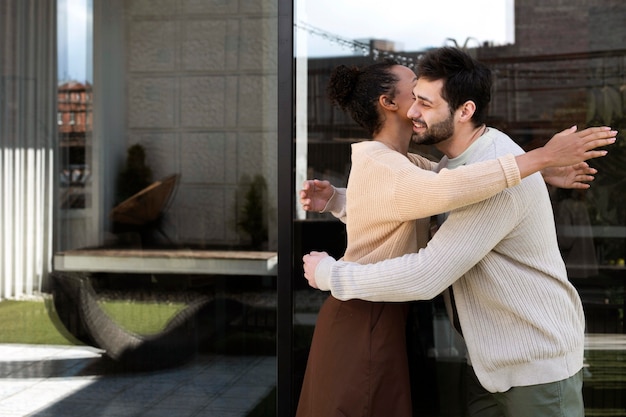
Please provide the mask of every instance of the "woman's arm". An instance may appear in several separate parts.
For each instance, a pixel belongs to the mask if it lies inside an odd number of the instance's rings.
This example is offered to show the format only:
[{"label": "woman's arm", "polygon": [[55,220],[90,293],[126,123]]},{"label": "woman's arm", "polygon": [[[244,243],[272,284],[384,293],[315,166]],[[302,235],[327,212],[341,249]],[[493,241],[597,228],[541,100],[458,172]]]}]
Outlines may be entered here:
[{"label": "woman's arm", "polygon": [[604,150],[597,150],[597,148],[615,143],[617,132],[608,127],[593,127],[577,132],[577,127],[574,126],[556,134],[543,147],[537,148],[515,158],[522,178],[549,167],[565,167],[578,164],[589,159],[605,156],[608,152]]},{"label": "woman's arm", "polygon": [[[409,155],[410,165],[405,157],[392,151],[385,155],[386,161],[396,172],[394,183],[389,185],[394,189],[394,199],[398,204],[399,219],[406,220],[426,217],[478,202],[490,197],[504,189],[518,184],[522,178],[550,167],[573,165],[589,159],[606,155],[607,151],[595,148],[614,143],[617,132],[607,127],[593,127],[577,132],[575,126],[556,134],[547,144],[542,147],[517,156],[513,160],[509,157],[505,157],[451,170],[443,170],[437,174],[414,165],[432,166],[433,162],[421,157],[417,162],[414,154]],[[306,181],[300,194],[302,208],[317,207],[322,211],[330,211],[345,222],[345,190],[341,188],[342,194],[328,207],[335,190],[327,181]]]}]

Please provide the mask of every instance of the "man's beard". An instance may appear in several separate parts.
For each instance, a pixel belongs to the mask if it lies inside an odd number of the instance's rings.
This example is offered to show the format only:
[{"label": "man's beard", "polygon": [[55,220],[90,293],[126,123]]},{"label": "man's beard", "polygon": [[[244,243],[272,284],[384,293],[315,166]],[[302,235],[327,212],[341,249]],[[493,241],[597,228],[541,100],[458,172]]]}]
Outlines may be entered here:
[{"label": "man's beard", "polygon": [[421,133],[413,133],[412,140],[415,144],[424,145],[434,145],[450,138],[454,133],[454,120],[453,115],[449,115],[449,117],[442,121],[427,127],[425,131]]}]

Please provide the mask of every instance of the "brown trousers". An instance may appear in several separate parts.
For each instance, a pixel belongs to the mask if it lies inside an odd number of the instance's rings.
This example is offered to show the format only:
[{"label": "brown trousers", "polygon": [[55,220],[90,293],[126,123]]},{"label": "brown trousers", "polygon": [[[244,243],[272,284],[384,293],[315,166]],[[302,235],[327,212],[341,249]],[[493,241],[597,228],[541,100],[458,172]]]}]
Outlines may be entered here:
[{"label": "brown trousers", "polygon": [[340,301],[330,296],[321,307],[315,328],[296,417],[410,417],[412,413],[406,345],[406,319],[408,308],[405,303],[376,303],[359,300]]}]

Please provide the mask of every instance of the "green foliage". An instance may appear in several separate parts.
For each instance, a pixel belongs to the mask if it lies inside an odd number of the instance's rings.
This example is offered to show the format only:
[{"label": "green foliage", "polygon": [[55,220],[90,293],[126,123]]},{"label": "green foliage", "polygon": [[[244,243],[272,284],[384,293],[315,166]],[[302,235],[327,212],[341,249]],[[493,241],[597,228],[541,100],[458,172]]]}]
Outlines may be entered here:
[{"label": "green foliage", "polygon": [[145,188],[152,183],[152,172],[150,167],[146,165],[145,161],[146,155],[144,147],[138,143],[128,148],[127,155],[126,165],[118,175],[117,182],[116,204],[118,204]]},{"label": "green foliage", "polygon": [[265,180],[262,175],[256,175],[249,184],[244,197],[244,202],[240,214],[240,219],[237,224],[240,229],[250,237],[250,244],[252,249],[261,249],[268,236],[267,217],[267,200],[266,202],[267,186]]}]

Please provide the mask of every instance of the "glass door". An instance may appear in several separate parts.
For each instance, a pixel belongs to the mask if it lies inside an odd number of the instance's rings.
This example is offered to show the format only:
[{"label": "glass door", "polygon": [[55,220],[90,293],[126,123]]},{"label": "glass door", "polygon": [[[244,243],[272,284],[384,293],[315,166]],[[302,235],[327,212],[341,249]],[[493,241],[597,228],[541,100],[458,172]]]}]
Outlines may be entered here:
[{"label": "glass door", "polygon": [[[330,72],[339,65],[364,66],[389,57],[411,69],[427,49],[445,46],[462,48],[488,65],[495,75],[489,124],[505,132],[527,151],[541,145],[553,134],[575,124],[580,127],[607,125],[623,131],[625,121],[624,78],[625,55],[617,34],[602,36],[587,25],[595,19],[612,19],[608,14],[587,3],[572,7],[565,15],[583,20],[587,39],[574,45],[560,41],[561,37],[541,34],[530,23],[539,18],[555,31],[568,31],[572,27],[555,2],[546,5],[550,13],[541,12],[530,1],[480,2],[445,1],[417,7],[414,2],[394,0],[386,2],[383,10],[377,2],[299,0],[295,2],[294,23],[295,99],[294,179],[296,196],[304,180],[316,178],[329,181],[336,187],[346,187],[351,167],[351,145],[372,138],[346,114],[331,105],[326,93]],[[626,384],[622,355],[626,349],[624,313],[624,264],[626,236],[623,197],[623,145],[618,142],[609,149],[609,157],[589,162],[600,171],[590,189],[573,191],[550,188],[560,247],[571,281],[579,292],[586,312],[587,342],[584,397],[588,413],[625,410],[622,399]],[[412,381],[414,415],[466,416],[463,404],[466,393],[463,382],[466,351],[463,339],[451,328],[442,299],[414,303],[407,330],[410,365],[415,376]],[[345,225],[328,213],[306,212],[299,205],[296,198],[294,221],[294,347],[295,359],[294,396],[298,398],[319,310],[330,294],[310,288],[303,276],[301,257],[312,250],[324,250],[336,258],[341,258],[348,242]],[[441,155],[435,148],[411,146],[412,151],[435,159]],[[489,10],[489,25],[475,24],[485,18],[484,10]],[[620,372],[611,373],[607,366],[611,362]],[[624,5],[616,6],[623,15]]]}]

